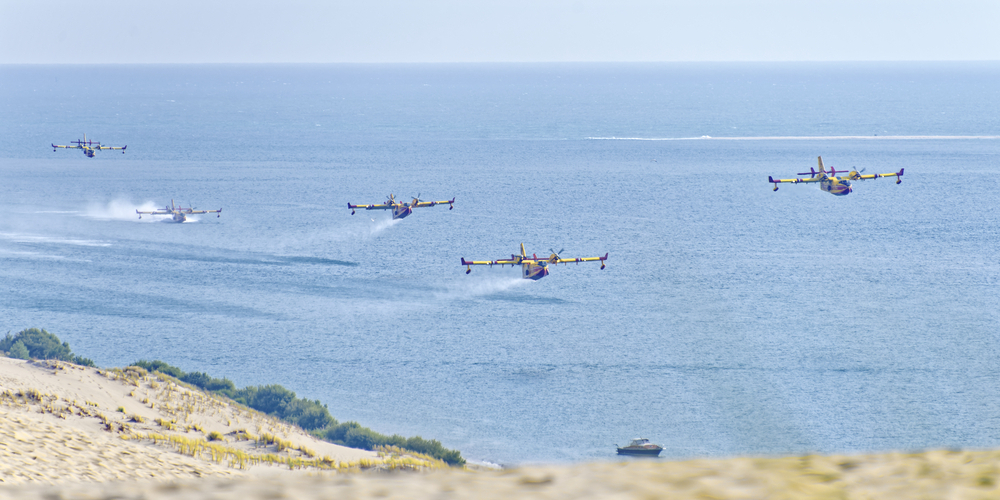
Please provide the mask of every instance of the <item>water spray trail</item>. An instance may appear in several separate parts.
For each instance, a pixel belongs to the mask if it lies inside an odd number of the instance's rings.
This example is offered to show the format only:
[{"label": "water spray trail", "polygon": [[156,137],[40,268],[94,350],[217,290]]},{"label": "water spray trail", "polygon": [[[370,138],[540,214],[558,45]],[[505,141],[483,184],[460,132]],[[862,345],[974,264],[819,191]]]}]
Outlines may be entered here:
[{"label": "water spray trail", "polygon": [[369,237],[373,237],[377,236],[382,232],[402,221],[402,219],[384,219],[382,220],[375,220],[372,225],[369,229]]},{"label": "water spray trail", "polygon": [[118,199],[105,204],[93,203],[89,205],[86,211],[82,215],[92,218],[107,220],[132,220],[140,222],[154,222],[160,219],[149,216],[139,219],[136,210],[145,211],[153,211],[158,209],[154,202],[148,201],[140,205],[136,205],[126,200]]},{"label": "water spray trail", "polygon": [[440,299],[454,299],[484,296],[490,295],[507,291],[517,287],[528,285],[532,281],[518,278],[489,278],[481,280],[473,280],[462,282],[454,282],[446,286],[446,291],[434,294]]}]

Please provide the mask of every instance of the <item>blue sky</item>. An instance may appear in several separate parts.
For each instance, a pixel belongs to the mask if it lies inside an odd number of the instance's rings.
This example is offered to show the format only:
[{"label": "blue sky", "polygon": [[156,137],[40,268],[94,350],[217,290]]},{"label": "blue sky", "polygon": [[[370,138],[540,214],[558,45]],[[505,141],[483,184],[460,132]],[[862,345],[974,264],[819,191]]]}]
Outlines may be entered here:
[{"label": "blue sky", "polygon": [[0,63],[61,63],[482,62],[614,61],[917,61],[1000,60],[1000,1],[790,0],[747,1],[727,0],[668,1],[524,0],[488,1],[429,0],[423,1],[375,0],[353,2],[284,0],[210,1],[181,0],[169,1],[130,0],[50,1],[0,0]]}]

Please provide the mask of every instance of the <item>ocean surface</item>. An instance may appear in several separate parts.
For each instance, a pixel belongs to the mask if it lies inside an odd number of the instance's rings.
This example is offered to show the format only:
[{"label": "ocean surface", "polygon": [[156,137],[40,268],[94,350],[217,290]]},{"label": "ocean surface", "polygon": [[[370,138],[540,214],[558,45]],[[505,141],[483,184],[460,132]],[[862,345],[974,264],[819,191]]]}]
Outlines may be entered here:
[{"label": "ocean surface", "polygon": [[[246,65],[0,66],[0,333],[45,327],[102,367],[154,359],[233,380],[238,386],[277,383],[328,405],[333,416],[387,433],[436,439],[471,460],[505,464],[615,459],[614,447],[640,435],[665,446],[665,458],[1000,447],[1000,214],[1000,63]],[[815,166],[820,154],[827,166],[885,173],[906,169],[900,185],[890,178],[859,182],[850,196],[834,197],[811,185],[784,185],[774,193],[768,175],[787,178]],[[559,266],[540,282],[521,280],[517,269],[480,266],[467,275],[459,259],[493,260],[514,254],[523,242],[530,253],[583,257],[610,254],[605,271],[593,263]],[[349,212],[347,203],[380,203],[390,194],[427,200],[456,199],[455,208],[427,207],[398,222],[382,211]],[[134,214],[172,202],[223,212],[177,224]],[[99,152],[95,158],[48,147],[84,137],[128,150]]]}]

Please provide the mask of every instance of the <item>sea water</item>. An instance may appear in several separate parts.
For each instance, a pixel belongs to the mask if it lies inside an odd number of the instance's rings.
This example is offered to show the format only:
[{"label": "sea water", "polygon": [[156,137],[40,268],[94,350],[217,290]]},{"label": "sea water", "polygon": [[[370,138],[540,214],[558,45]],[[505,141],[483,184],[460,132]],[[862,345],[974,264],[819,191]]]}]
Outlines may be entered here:
[{"label": "sea water", "polygon": [[[249,385],[277,383],[325,404],[339,421],[355,420],[380,432],[437,439],[470,459],[505,464],[611,459],[615,448],[640,435],[664,446],[666,458],[994,447],[1000,445],[998,187],[1000,65],[993,63],[793,64],[296,65],[0,66],[0,326],[14,333],[28,327],[45,328],[103,367],[154,359]],[[827,166],[877,173],[906,171],[899,186],[890,178],[859,182],[850,196],[834,197],[811,185],[783,185],[774,193],[767,176],[789,178],[814,166],[820,154]],[[493,260],[516,254],[523,242],[529,254],[589,257],[610,254],[605,271],[595,263],[560,265],[541,281],[521,280],[518,269],[478,266],[467,276],[459,259]],[[391,192],[397,199],[456,200],[393,222],[386,211],[348,211],[347,204],[381,203]],[[172,202],[223,213],[194,216],[181,225],[138,214]],[[48,146],[80,139],[129,149],[101,152],[94,158]]]}]

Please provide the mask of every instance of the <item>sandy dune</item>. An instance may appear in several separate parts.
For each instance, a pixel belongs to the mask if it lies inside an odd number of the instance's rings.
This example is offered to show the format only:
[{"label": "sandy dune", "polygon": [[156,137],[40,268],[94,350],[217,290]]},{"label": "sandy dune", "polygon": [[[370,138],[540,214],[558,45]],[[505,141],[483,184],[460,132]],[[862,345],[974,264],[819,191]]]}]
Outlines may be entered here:
[{"label": "sandy dune", "polygon": [[[649,499],[768,498],[946,498],[961,499],[1000,498],[1000,451],[935,451],[854,456],[819,456],[672,461],[659,459],[532,467],[499,471],[455,469],[417,457],[393,456],[341,447],[314,439],[301,430],[215,396],[139,370],[101,370],[54,362],[29,362],[0,357],[0,498],[53,499],[142,499],[405,498]],[[206,440],[214,432],[219,440]]]},{"label": "sandy dune", "polygon": [[379,453],[344,447],[316,439],[299,428],[159,374],[151,375],[138,367],[105,370],[52,361],[30,362],[0,357],[0,484],[16,484],[33,481],[111,480],[271,474],[276,470],[341,470],[384,467],[439,467],[443,464],[413,456],[381,457]]}]

